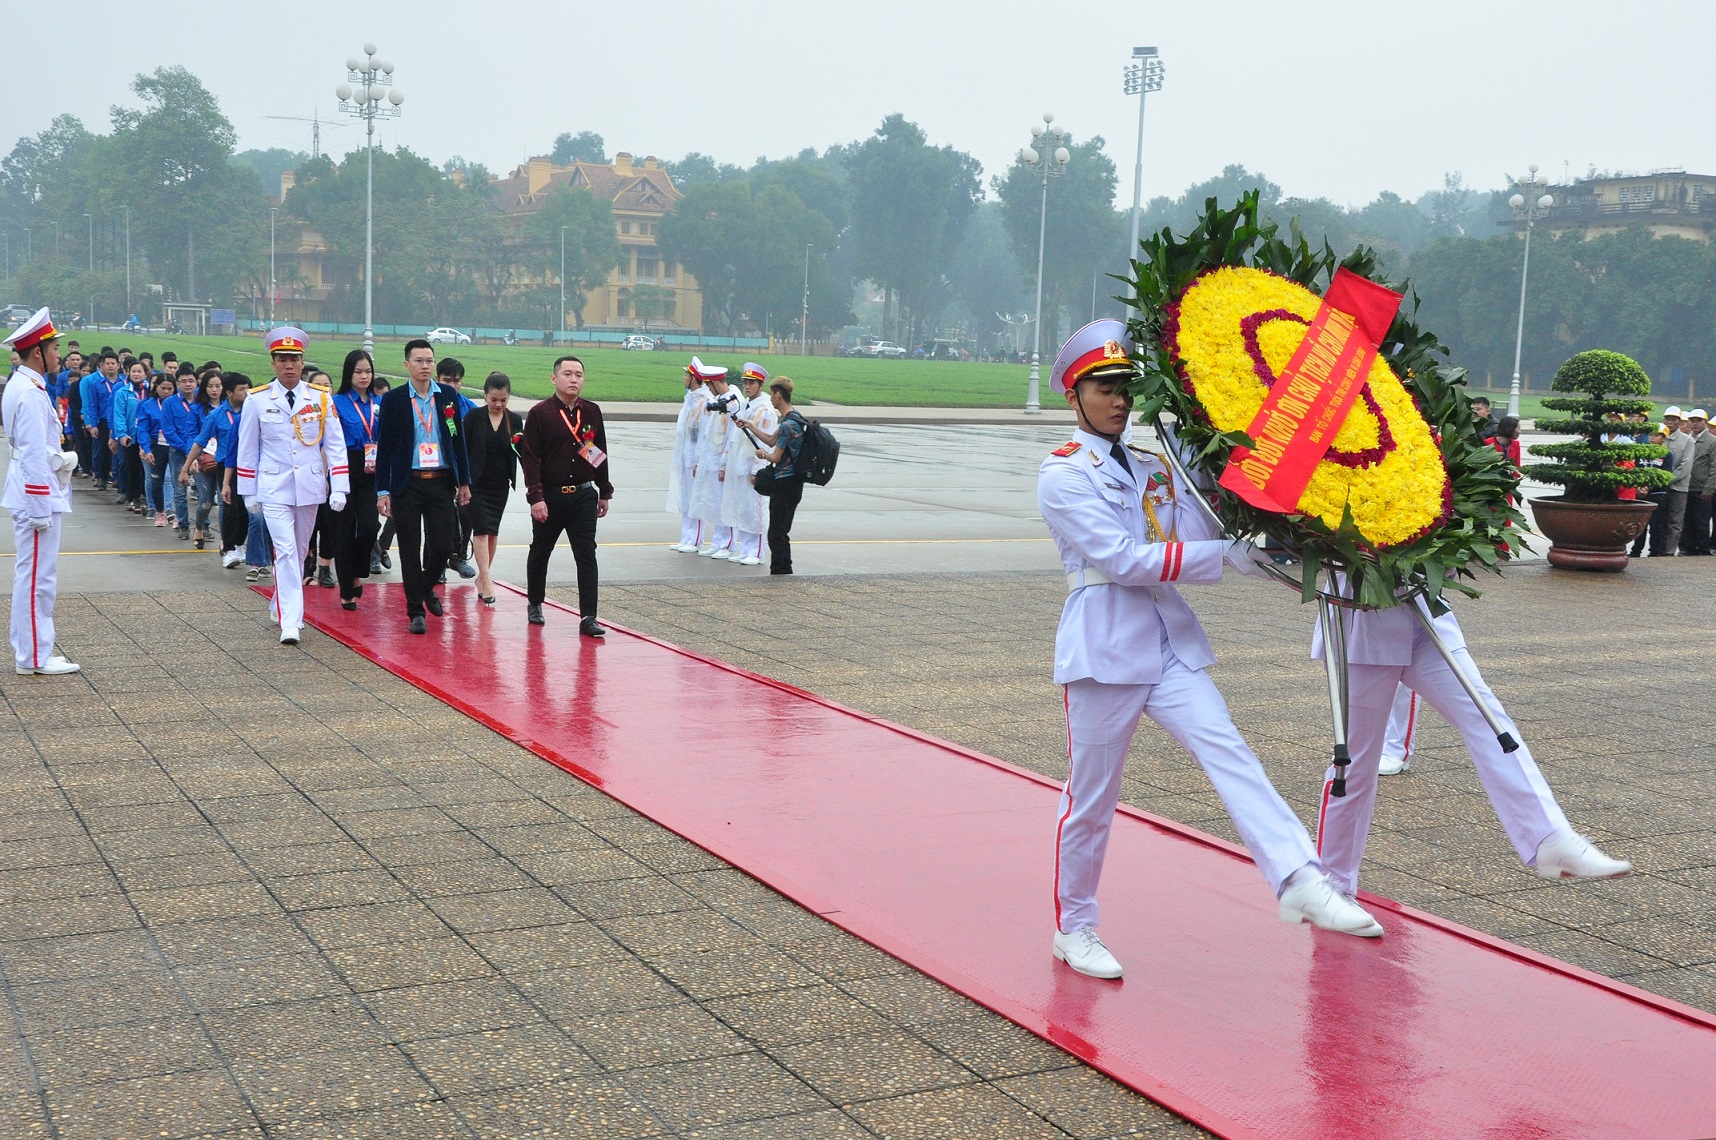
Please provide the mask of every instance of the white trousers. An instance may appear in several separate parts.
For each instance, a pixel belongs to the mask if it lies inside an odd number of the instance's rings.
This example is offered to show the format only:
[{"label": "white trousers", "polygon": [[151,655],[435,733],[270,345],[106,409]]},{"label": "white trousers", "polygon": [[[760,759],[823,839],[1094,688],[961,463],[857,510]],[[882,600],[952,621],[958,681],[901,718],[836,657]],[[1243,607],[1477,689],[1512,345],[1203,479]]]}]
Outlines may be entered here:
[{"label": "white trousers", "polygon": [[11,511],[15,553],[10,636],[17,668],[38,669],[52,655],[55,638],[53,611],[57,589],[57,560],[61,541],[63,514],[53,513],[47,530],[37,531],[30,526],[28,511]]},{"label": "white trousers", "polygon": [[[1505,753],[1484,718],[1421,627],[1414,627],[1412,663],[1404,666],[1349,665],[1349,747],[1351,759],[1344,798],[1330,795],[1333,768],[1326,773],[1318,829],[1318,856],[1341,889],[1354,892],[1378,789],[1377,771],[1390,712],[1402,683],[1421,696],[1461,735],[1497,817],[1522,861],[1532,862],[1543,839],[1570,826],[1523,741],[1516,752]],[[1463,647],[1453,653],[1500,722],[1519,741],[1518,732]]]},{"label": "white trousers", "polygon": [[734,533],[733,528],[701,519],[699,525],[699,546],[711,546],[712,551],[728,550],[732,545]]},{"label": "white trousers", "polygon": [[754,557],[764,561],[767,557],[767,550],[765,534],[735,529],[732,543],[732,550],[735,557]]},{"label": "white trousers", "polygon": [[700,521],[691,515],[681,515],[682,523],[680,541],[679,545],[698,545],[698,539],[700,535]]},{"label": "white trousers", "polygon": [[1066,934],[1100,923],[1096,895],[1128,750],[1142,715],[1150,716],[1190,753],[1208,775],[1257,866],[1277,896],[1289,875],[1318,858],[1305,827],[1271,784],[1256,757],[1234,726],[1223,697],[1205,671],[1189,669],[1163,642],[1163,678],[1154,685],[1111,685],[1083,678],[1065,686],[1071,767],[1060,801],[1056,836],[1055,903],[1057,929]]},{"label": "white trousers", "polygon": [[1399,684],[1391,706],[1381,756],[1385,759],[1409,759],[1414,753],[1418,730],[1418,719],[1420,699],[1416,692],[1404,684]]},{"label": "white trousers", "polygon": [[303,586],[304,564],[311,535],[315,527],[318,505],[295,505],[263,502],[262,511],[274,549],[274,590],[270,613],[277,621],[281,630],[302,630],[304,609]]}]

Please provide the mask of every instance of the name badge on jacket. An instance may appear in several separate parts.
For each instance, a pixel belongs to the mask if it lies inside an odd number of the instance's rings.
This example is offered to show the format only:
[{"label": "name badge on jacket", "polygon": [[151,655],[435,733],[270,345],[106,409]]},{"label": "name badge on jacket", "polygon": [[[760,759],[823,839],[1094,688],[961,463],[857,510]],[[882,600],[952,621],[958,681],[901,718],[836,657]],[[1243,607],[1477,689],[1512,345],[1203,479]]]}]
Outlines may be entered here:
[{"label": "name badge on jacket", "polygon": [[606,457],[605,453],[592,442],[585,442],[579,449],[578,453],[592,468],[599,467]]},{"label": "name badge on jacket", "polygon": [[438,469],[442,466],[440,446],[438,442],[425,442],[418,445],[418,466],[422,469]]}]

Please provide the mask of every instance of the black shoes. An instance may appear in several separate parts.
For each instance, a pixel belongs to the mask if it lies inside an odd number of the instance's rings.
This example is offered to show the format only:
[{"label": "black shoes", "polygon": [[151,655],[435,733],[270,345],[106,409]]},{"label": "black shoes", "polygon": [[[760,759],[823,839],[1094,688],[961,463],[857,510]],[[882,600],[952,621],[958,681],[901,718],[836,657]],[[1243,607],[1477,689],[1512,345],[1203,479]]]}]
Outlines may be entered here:
[{"label": "black shoes", "polygon": [[544,625],[545,621],[542,610],[541,604],[533,603],[528,605],[527,613],[528,623],[532,625]]},{"label": "black shoes", "polygon": [[582,619],[579,629],[581,635],[594,638],[604,638],[607,631],[605,627],[601,626],[593,616],[587,616]]},{"label": "black shoes", "polygon": [[427,630],[427,626],[426,619],[421,615],[415,615],[410,618],[409,625],[409,632],[412,634],[426,634]]},{"label": "black shoes", "polygon": [[358,608],[356,598],[348,598],[342,599],[341,604],[342,609],[349,611],[354,611]]},{"label": "black shoes", "polygon": [[378,550],[377,557],[382,566],[388,570],[393,570],[393,563],[389,552],[385,550]]},{"label": "black shoes", "polygon": [[316,579],[316,583],[319,587],[326,588],[332,588],[337,585],[330,568],[326,566],[318,568]]},{"label": "black shoes", "polygon": [[461,559],[451,563],[451,568],[457,572],[462,579],[471,579],[476,577],[476,567],[467,559]]},{"label": "black shoes", "polygon": [[383,568],[380,554],[372,554],[369,570],[370,575],[374,576],[378,576],[383,572]]},{"label": "black shoes", "polygon": [[443,615],[443,605],[440,597],[431,591],[424,600],[424,604],[429,613],[439,618]]}]

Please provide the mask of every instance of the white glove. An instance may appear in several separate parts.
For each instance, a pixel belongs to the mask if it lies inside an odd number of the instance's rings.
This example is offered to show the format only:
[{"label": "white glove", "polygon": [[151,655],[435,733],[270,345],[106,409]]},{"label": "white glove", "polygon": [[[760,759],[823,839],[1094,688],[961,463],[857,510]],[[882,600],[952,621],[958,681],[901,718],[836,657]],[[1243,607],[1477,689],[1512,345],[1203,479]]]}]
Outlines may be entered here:
[{"label": "white glove", "polygon": [[1263,567],[1273,563],[1268,554],[1256,546],[1255,542],[1249,539],[1236,539],[1228,541],[1224,549],[1224,561],[1242,575],[1254,577],[1267,577]]},{"label": "white glove", "polygon": [[78,465],[76,451],[58,451],[49,454],[48,459],[50,470],[59,473],[70,474],[75,471]]},{"label": "white glove", "polygon": [[337,512],[343,511],[347,504],[347,495],[336,492],[331,494],[329,501],[330,510]]},{"label": "white glove", "polygon": [[260,502],[258,496],[244,496],[244,503],[249,514],[257,514],[260,510]]},{"label": "white glove", "polygon": [[45,516],[31,516],[29,522],[32,530],[38,532],[46,531],[51,526],[52,516],[48,515]]}]

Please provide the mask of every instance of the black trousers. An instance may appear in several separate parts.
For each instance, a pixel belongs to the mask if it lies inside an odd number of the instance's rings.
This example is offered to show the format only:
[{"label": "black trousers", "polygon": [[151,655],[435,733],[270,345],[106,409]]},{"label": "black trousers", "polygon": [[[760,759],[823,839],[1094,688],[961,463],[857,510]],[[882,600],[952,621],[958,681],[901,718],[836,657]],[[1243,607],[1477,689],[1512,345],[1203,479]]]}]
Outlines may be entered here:
[{"label": "black trousers", "polygon": [[770,523],[767,537],[770,550],[770,574],[789,574],[793,573],[790,537],[790,530],[803,493],[804,480],[796,475],[783,478],[777,477],[770,500]]},{"label": "black trousers", "polygon": [[1702,497],[1697,491],[1688,493],[1680,542],[1680,551],[1684,554],[1706,554],[1710,553],[1711,527],[1711,501]]},{"label": "black trousers", "polygon": [[89,475],[92,471],[92,441],[88,435],[81,413],[73,413],[70,418],[73,431],[74,449],[78,455],[80,470]]},{"label": "black trousers", "polygon": [[354,598],[359,581],[368,577],[379,526],[377,511],[374,475],[363,471],[362,448],[350,449],[348,459],[350,491],[346,508],[340,512],[328,512],[331,520],[328,531],[333,538],[332,556],[342,599]]},{"label": "black trousers", "polygon": [[408,616],[419,616],[425,612],[425,600],[432,592],[457,537],[455,490],[450,474],[427,480],[414,475],[392,493],[392,516],[396,520],[399,551],[399,568],[402,576]]},{"label": "black trousers", "polygon": [[98,425],[97,434],[91,441],[91,472],[98,485],[105,487],[111,477],[114,454],[109,451],[110,433],[109,426],[104,423]]},{"label": "black trousers", "polygon": [[527,560],[527,593],[530,604],[541,604],[545,597],[547,570],[551,554],[562,533],[567,536],[576,566],[580,614],[587,619],[597,615],[598,579],[596,532],[599,493],[592,484],[572,493],[561,493],[558,488],[544,488],[548,515],[547,522],[533,522],[533,532]]},{"label": "black trousers", "polygon": [[1652,491],[1645,496],[1645,500],[1656,504],[1656,510],[1652,512],[1647,526],[1634,540],[1630,549],[1630,555],[1635,558],[1640,557],[1644,551],[1648,539],[1651,556],[1661,556],[1663,552],[1663,544],[1666,533],[1668,518],[1665,504],[1667,495],[1667,491]]},{"label": "black trousers", "polygon": [[235,549],[242,550],[246,548],[249,526],[249,514],[242,497],[237,494],[235,489],[231,503],[222,503],[220,515],[221,549],[222,554]]}]

